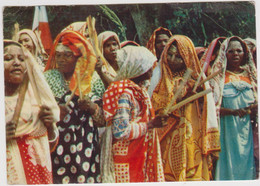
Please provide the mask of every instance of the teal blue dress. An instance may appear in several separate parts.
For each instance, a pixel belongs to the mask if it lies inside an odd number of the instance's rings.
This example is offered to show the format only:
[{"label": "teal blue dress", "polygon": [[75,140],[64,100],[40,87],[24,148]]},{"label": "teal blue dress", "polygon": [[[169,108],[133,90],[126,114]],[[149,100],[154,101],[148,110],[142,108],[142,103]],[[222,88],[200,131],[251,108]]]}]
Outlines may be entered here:
[{"label": "teal blue dress", "polygon": [[[221,151],[219,155],[219,159],[217,162],[215,177],[216,180],[250,180],[255,179],[255,166],[253,152],[253,139],[252,128],[250,120],[250,116],[249,114],[241,118],[238,116],[228,115],[220,118],[220,133]],[[221,107],[225,108],[236,109],[247,107],[251,105],[255,101],[251,85],[244,81],[237,81],[225,84],[223,94],[222,103]]]}]

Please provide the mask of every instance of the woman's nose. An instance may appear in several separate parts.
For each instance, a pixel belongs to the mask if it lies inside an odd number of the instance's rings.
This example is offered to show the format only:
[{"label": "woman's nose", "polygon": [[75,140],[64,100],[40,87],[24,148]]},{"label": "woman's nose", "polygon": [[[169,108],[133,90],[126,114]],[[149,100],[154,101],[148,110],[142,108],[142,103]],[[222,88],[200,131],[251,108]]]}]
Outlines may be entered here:
[{"label": "woman's nose", "polygon": [[17,65],[15,66],[20,65],[21,65],[21,61],[16,57],[15,56],[13,63],[13,65]]}]

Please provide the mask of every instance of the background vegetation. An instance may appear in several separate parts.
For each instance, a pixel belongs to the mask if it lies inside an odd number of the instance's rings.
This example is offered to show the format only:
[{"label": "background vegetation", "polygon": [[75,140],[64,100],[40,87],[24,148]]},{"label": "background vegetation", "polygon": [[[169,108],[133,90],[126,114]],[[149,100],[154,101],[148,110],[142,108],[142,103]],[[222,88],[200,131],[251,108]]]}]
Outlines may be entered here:
[{"label": "background vegetation", "polygon": [[[49,23],[53,39],[65,27],[73,22],[80,21],[85,21],[87,16],[91,15],[96,18],[96,28],[99,33],[105,30],[112,30],[119,34],[121,41],[128,39],[133,40],[143,45],[145,45],[153,30],[161,26],[165,27],[171,30],[173,34],[181,34],[190,37],[196,46],[206,46],[215,38],[221,36],[226,36],[237,35],[243,38],[249,37],[256,38],[255,13],[255,6],[253,1],[236,1],[234,2],[221,2],[181,3],[144,4],[91,5],[61,6],[46,6]],[[14,24],[17,21],[20,25],[20,29],[32,27],[34,11],[34,7],[9,7],[4,8],[3,12],[4,34],[4,39],[10,39],[12,36]]]}]

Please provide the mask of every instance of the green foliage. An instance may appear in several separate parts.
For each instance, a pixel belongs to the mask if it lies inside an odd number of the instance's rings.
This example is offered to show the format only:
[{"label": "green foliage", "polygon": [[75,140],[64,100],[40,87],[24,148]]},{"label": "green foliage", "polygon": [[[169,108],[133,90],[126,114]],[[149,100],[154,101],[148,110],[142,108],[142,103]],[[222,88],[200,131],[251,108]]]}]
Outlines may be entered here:
[{"label": "green foliage", "polygon": [[[254,39],[256,35],[255,16],[255,5],[249,1],[243,1],[239,2],[214,2],[192,3],[142,4],[138,6],[133,4],[117,5],[88,5],[66,6],[47,6],[48,18],[53,40],[61,30],[73,22],[80,21],[85,21],[87,16],[91,15],[96,18],[96,30],[99,33],[105,30],[112,30],[119,34],[121,40],[132,40],[139,42],[141,39],[137,31],[137,26],[131,15],[132,11],[140,9],[140,13],[142,12],[142,18],[143,23],[149,23],[143,25],[150,25],[150,28],[142,28],[146,30],[150,30],[162,26],[171,30],[173,34],[181,34],[190,37],[196,46],[207,46],[215,37],[224,36],[228,37],[232,35],[237,35],[243,38],[250,37]],[[26,28],[31,28],[33,20],[34,7],[5,7],[3,12],[4,34],[4,38],[12,38],[13,26],[15,22],[19,23],[21,29]],[[151,33],[147,31],[145,38],[149,38]]]}]

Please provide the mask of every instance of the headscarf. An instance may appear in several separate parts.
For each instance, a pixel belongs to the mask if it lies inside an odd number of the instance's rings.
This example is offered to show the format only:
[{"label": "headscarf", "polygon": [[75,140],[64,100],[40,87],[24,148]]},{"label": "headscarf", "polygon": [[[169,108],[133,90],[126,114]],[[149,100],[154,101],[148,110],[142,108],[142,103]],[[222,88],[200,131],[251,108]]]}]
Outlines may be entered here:
[{"label": "headscarf", "polygon": [[146,45],[146,49],[147,47],[156,57],[156,48],[155,44],[157,35],[157,32],[164,31],[166,34],[167,35],[170,37],[172,36],[172,32],[168,29],[163,27],[160,27],[155,30],[154,31],[151,36]]},{"label": "headscarf", "polygon": [[122,48],[129,45],[136,46],[141,46],[139,44],[134,41],[129,40],[125,40],[127,41],[124,41],[120,43],[120,47]]},{"label": "headscarf", "polygon": [[[148,49],[144,47],[132,46],[127,46],[117,51],[118,64],[120,71],[119,70],[118,75],[114,81],[128,80],[133,78],[138,77],[144,74],[152,68],[154,63],[157,59],[156,58]],[[122,87],[112,86],[113,84],[108,89],[104,95],[104,98],[107,99],[106,95],[110,95],[110,92],[116,91],[113,89],[120,89],[117,94],[119,94],[113,100],[113,101],[108,103],[106,102],[103,103],[103,107],[105,111],[105,117],[107,121],[111,118],[113,117],[116,112],[118,101],[119,98],[121,93],[123,92],[124,88],[129,88],[128,86],[132,87],[134,89],[139,91],[137,92],[143,92],[139,86],[133,83],[129,83],[128,81],[124,81],[124,86]],[[109,106],[112,105],[116,105],[112,107]],[[106,113],[110,113],[108,114],[106,116]]]},{"label": "headscarf", "polygon": [[169,66],[168,67],[167,57],[167,53],[173,42],[176,42],[179,52],[187,68],[189,68],[193,70],[192,77],[193,79],[197,79],[201,70],[200,67],[200,63],[197,56],[195,49],[195,48],[192,42],[188,37],[180,35],[175,35],[170,38],[170,39],[164,49],[161,56],[161,78],[158,84],[153,93],[153,103],[155,108],[161,108],[165,107],[166,104],[169,103],[173,95],[174,84],[173,83],[172,72]]},{"label": "headscarf", "polygon": [[153,65],[157,60],[155,56],[146,48],[141,46],[127,46],[117,51],[117,63],[119,67],[118,75],[115,79],[115,81],[126,79],[131,79],[139,76],[147,72]]},{"label": "headscarf", "polygon": [[208,47],[204,53],[200,60],[201,62],[201,63],[204,73],[206,73],[209,65],[212,59],[212,56],[215,49],[218,44],[222,45],[221,44],[221,42],[222,42],[227,38],[223,37],[219,37],[219,38],[214,39],[209,45]]},{"label": "headscarf", "polygon": [[[173,42],[176,42],[177,47],[180,54],[187,68],[192,69],[191,79],[196,80],[201,72],[200,62],[197,56],[193,42],[186,36],[180,35],[173,35],[168,42],[161,56],[161,73],[162,75],[160,80],[152,95],[152,103],[155,111],[166,107],[171,101],[174,95],[174,90],[176,87],[175,80],[168,64],[167,59],[167,53]],[[211,92],[203,97],[203,103],[199,104],[201,105],[202,111],[198,110],[198,113],[201,117],[200,123],[202,127],[202,134],[201,138],[202,142],[202,154],[207,155],[213,150],[214,151],[219,149],[218,137],[219,137],[217,120],[215,113],[215,107],[212,94]],[[202,89],[209,89],[209,84],[206,82]],[[178,110],[172,114],[179,117]],[[211,135],[216,135],[213,137],[217,140],[212,140]]]},{"label": "headscarf", "polygon": [[[47,105],[51,110],[53,114],[54,120],[55,123],[59,121],[59,117],[60,111],[51,90],[48,85],[38,64],[36,62],[35,64],[35,59],[30,52],[30,51],[17,42],[10,40],[4,40],[4,44],[7,46],[13,44],[18,46],[22,49],[25,56],[25,62],[29,79],[29,85],[27,91],[29,91],[32,89],[34,97],[34,98],[31,99],[36,99],[37,104],[40,105]],[[30,133],[28,132],[38,130],[39,126],[35,125],[31,125],[28,122],[28,126],[22,129],[19,129],[19,125],[16,127],[18,127],[16,131],[16,136],[19,136]],[[56,124],[55,125],[55,129],[56,128]]]},{"label": "headscarf", "polygon": [[[141,75],[145,73],[152,67],[154,62],[156,61],[156,57],[148,50],[144,47],[132,46],[127,46],[117,51],[118,63],[120,70],[116,79],[122,81],[113,82],[108,88],[103,97],[103,101],[104,116],[106,121],[110,121],[116,113],[118,101],[125,88],[132,90],[136,99],[143,104],[142,112],[148,108],[152,109],[150,99],[146,91],[145,91],[139,86],[134,83],[128,79],[136,77]],[[106,131],[104,133],[102,137],[101,149],[101,161],[102,181],[105,183],[110,183],[115,181],[114,166],[112,151],[112,130],[111,125],[106,127]],[[147,114],[143,113],[143,116],[147,116],[142,118],[145,122],[148,118]],[[151,111],[151,116],[153,116],[153,109]]]},{"label": "headscarf", "polygon": [[[81,91],[83,95],[88,94],[91,90],[91,83],[92,75],[95,69],[95,65],[97,61],[94,51],[93,47],[92,46],[88,40],[80,34],[78,32],[74,31],[66,30],[68,31],[62,32],[56,37],[56,38],[52,47],[52,49],[45,70],[46,71],[50,69],[55,69],[59,66],[58,65],[55,60],[56,47],[60,42],[64,45],[70,48],[74,55],[79,57],[77,61],[75,69],[69,84],[69,88],[72,92],[76,86],[77,78],[77,72],[79,72],[81,78],[86,71],[87,73],[82,81],[81,82]],[[79,95],[79,92],[77,88],[76,95]]]},{"label": "headscarf", "polygon": [[195,50],[197,54],[198,58],[202,57],[206,49],[206,47],[195,47]]},{"label": "headscarf", "polygon": [[101,33],[98,35],[99,48],[102,54],[103,54],[103,47],[105,42],[109,39],[113,37],[116,41],[118,43],[119,49],[120,47],[120,41],[118,36],[115,32],[111,31],[105,31]]},{"label": "headscarf", "polygon": [[[118,44],[120,50],[120,47],[121,49],[120,42],[118,35],[114,32],[110,31],[105,31],[101,33],[98,36],[98,38],[99,48],[102,54],[103,54],[103,50],[104,44],[108,39],[113,38],[115,39]],[[103,64],[102,71],[103,73],[108,75],[109,76],[114,79],[117,73],[116,72],[110,64],[108,62],[107,67],[106,69],[104,65]]]},{"label": "headscarf", "polygon": [[238,40],[241,44],[243,48],[245,57],[244,56],[245,62],[246,63],[240,67],[247,72],[251,81],[251,84],[253,88],[255,98],[257,101],[257,73],[255,65],[251,54],[246,44],[241,38],[237,36],[233,36],[233,37],[228,38],[222,43],[220,47],[219,54],[216,59],[212,67],[212,73],[219,71],[219,69],[224,68],[223,72],[220,73],[212,79],[210,81],[210,85],[211,85],[215,101],[217,112],[217,116],[219,119],[219,113],[222,101],[223,92],[225,81],[225,74],[227,65],[227,61],[226,54],[227,50],[230,40],[234,38]]},{"label": "headscarf", "polygon": [[88,27],[87,22],[75,22],[73,23],[72,23],[63,29],[62,32],[69,30],[76,31],[80,33],[82,35],[87,38],[88,36],[89,38]]},{"label": "headscarf", "polygon": [[41,56],[45,59],[43,60],[47,60],[48,56],[48,55],[45,50],[42,43],[40,36],[40,35],[37,34],[39,33],[36,33],[29,29],[24,29],[20,31],[19,31],[15,37],[16,41],[18,42],[20,37],[22,34],[26,34],[29,35],[29,36],[32,40],[35,47],[35,54],[32,54],[36,57]]}]

